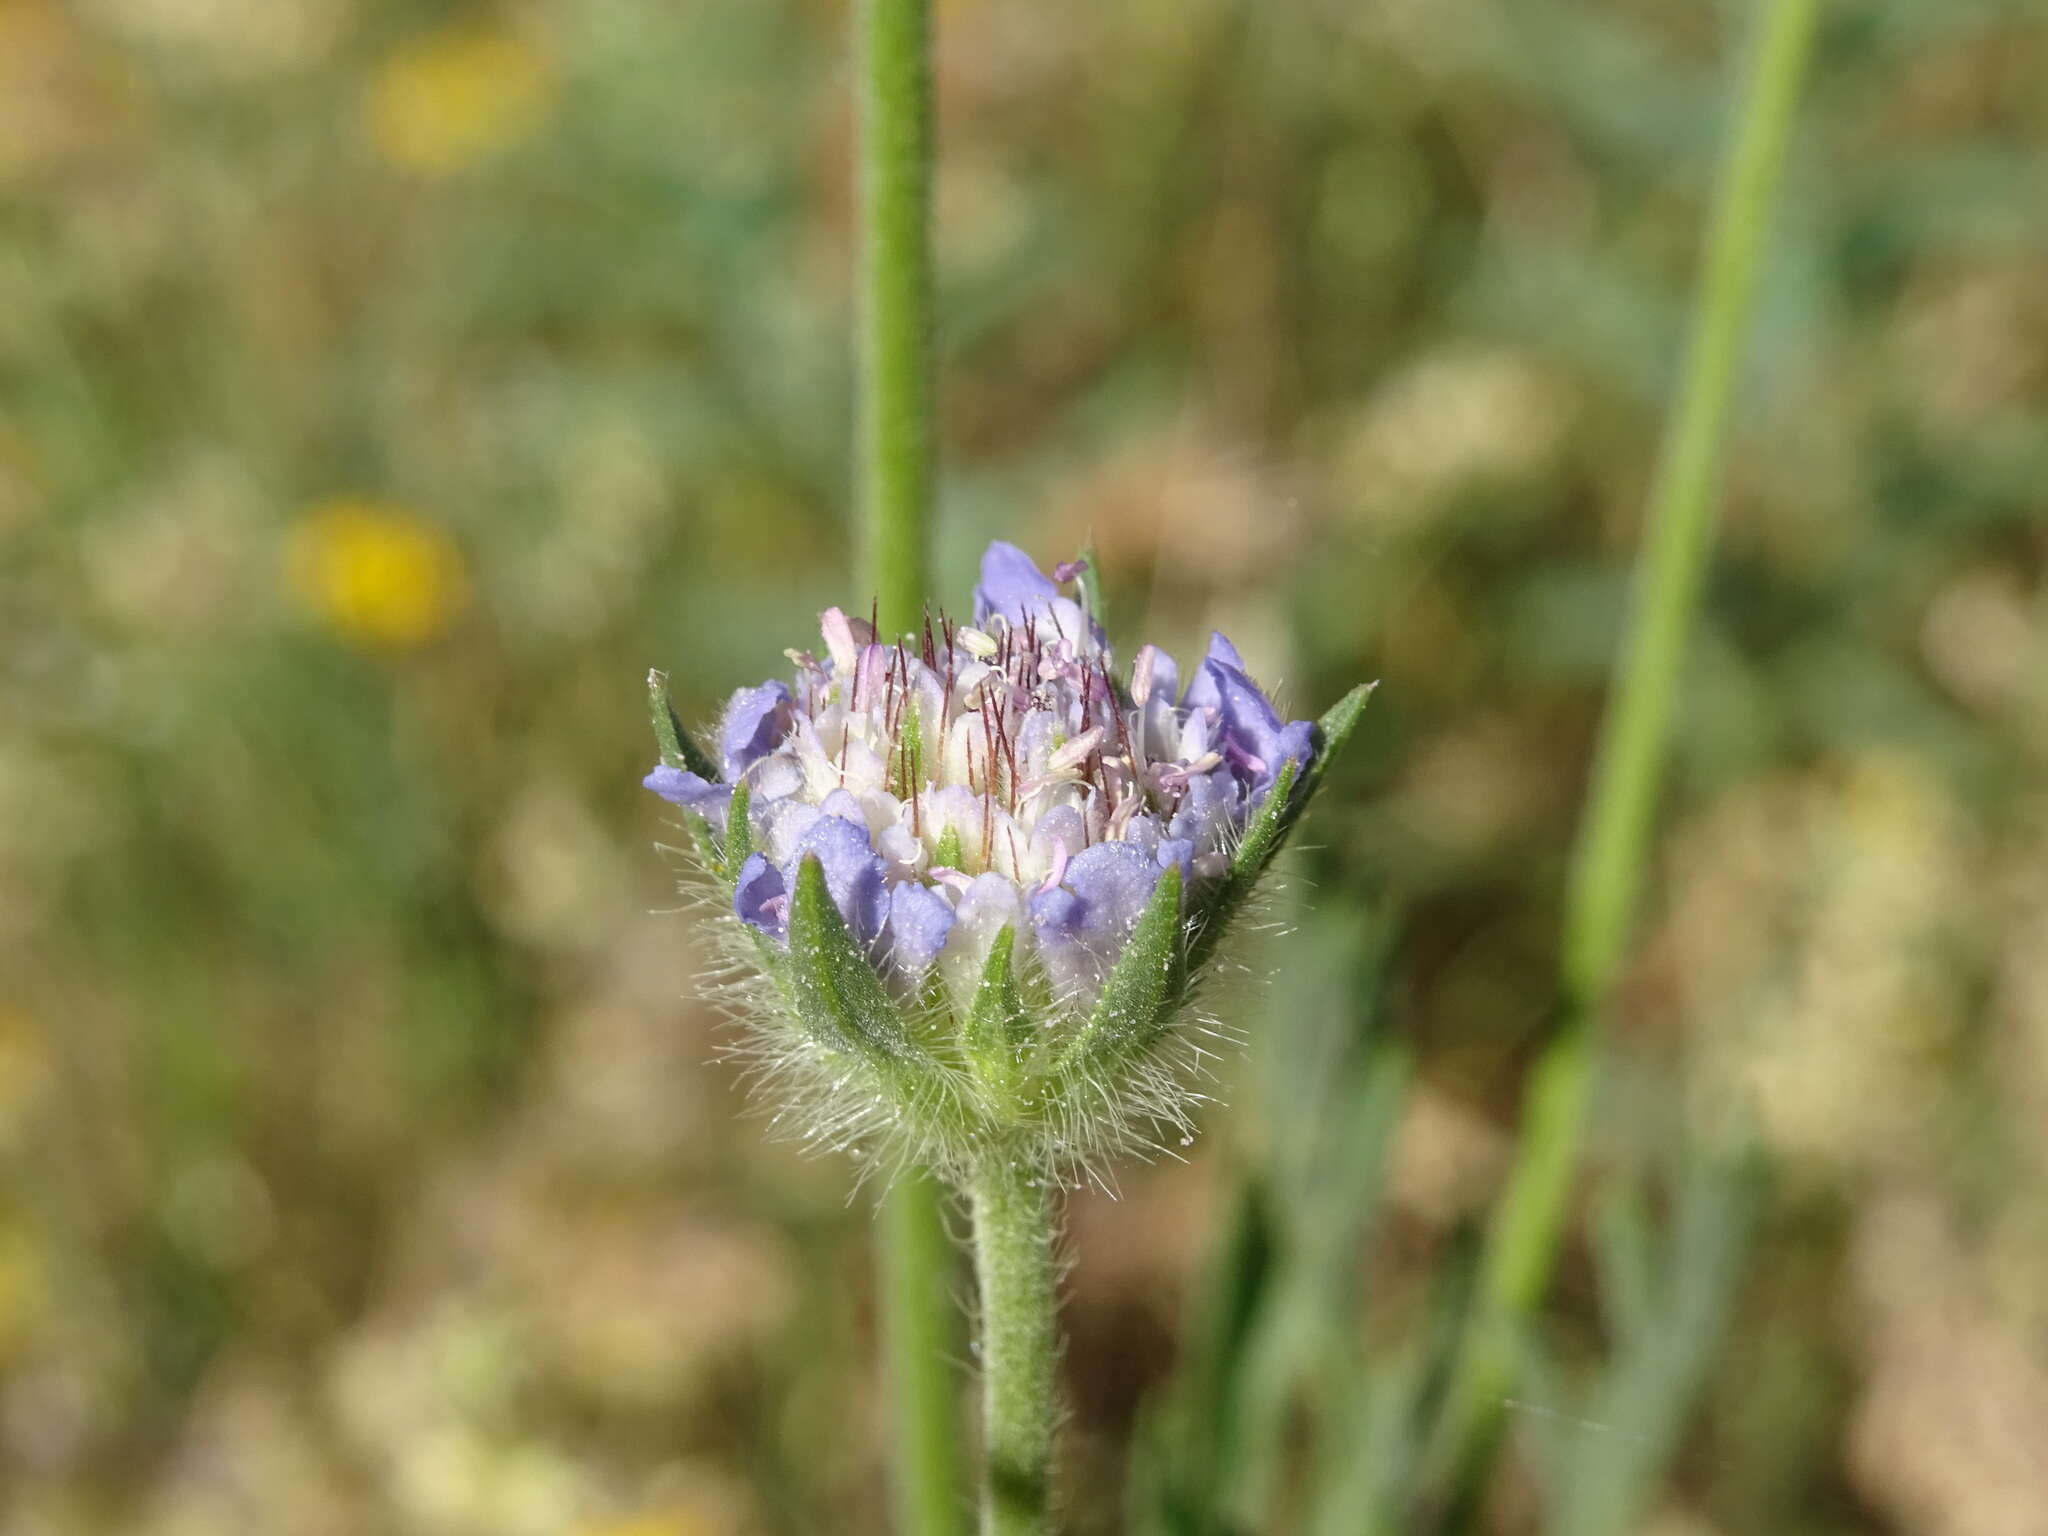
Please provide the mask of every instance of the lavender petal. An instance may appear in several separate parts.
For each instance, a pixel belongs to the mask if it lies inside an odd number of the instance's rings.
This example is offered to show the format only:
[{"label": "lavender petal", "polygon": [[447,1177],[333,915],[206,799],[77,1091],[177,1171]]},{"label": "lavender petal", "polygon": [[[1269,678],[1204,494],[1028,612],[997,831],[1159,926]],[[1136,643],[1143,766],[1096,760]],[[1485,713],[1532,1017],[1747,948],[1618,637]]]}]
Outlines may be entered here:
[{"label": "lavender petal", "polygon": [[680,768],[663,765],[655,768],[643,780],[643,786],[673,804],[701,815],[721,833],[725,827],[731,794],[731,786],[712,783],[698,775]]},{"label": "lavender petal", "polygon": [[891,888],[888,933],[890,947],[897,965],[906,970],[921,971],[931,966],[944,946],[955,921],[954,910],[928,887],[914,883],[902,883]]},{"label": "lavender petal", "polygon": [[720,746],[726,778],[736,780],[754,763],[776,750],[791,729],[795,716],[794,702],[789,687],[778,681],[770,681],[756,687],[737,690],[732,697],[720,729]]},{"label": "lavender petal", "polygon": [[744,863],[735,886],[734,909],[741,921],[778,940],[786,939],[788,896],[783,875],[762,853],[753,853]]},{"label": "lavender petal", "polygon": [[793,889],[797,866],[807,854],[816,854],[821,862],[828,890],[858,945],[865,949],[879,937],[886,914],[886,867],[874,850],[866,827],[833,815],[821,815],[797,841],[791,860],[784,870],[784,881]]}]

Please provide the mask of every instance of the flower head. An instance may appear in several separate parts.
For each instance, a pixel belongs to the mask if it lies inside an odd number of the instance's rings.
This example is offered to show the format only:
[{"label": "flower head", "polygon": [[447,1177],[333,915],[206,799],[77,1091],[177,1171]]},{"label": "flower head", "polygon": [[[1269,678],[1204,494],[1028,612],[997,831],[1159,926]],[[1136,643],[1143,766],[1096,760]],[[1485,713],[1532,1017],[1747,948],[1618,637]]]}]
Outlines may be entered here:
[{"label": "flower head", "polygon": [[1148,645],[1123,669],[1073,584],[1078,562],[1046,574],[1018,547],[997,542],[985,554],[969,627],[929,617],[918,633],[890,640],[837,608],[822,615],[820,653],[792,651],[793,679],[736,691],[717,730],[718,761],[685,765],[682,737],[645,783],[697,819],[736,921],[796,1022],[794,1055],[839,1084],[858,1078],[879,1113],[841,1115],[835,1127],[880,1122],[910,1134],[916,1156],[946,1162],[962,1137],[1019,1137],[1053,1162],[1127,1136],[1135,1114],[1180,1119],[1182,1099],[1158,1050],[1200,967],[1320,777],[1334,732],[1282,717],[1220,634],[1182,689],[1174,660]]}]

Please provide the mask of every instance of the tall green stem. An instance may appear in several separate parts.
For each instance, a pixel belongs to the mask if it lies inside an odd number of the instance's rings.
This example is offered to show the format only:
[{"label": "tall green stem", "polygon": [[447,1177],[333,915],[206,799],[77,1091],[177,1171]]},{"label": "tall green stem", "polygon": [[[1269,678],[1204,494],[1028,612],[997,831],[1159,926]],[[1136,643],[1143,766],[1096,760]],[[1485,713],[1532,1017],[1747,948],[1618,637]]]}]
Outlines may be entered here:
[{"label": "tall green stem", "polygon": [[[862,543],[865,570],[884,634],[900,635],[919,624],[927,594],[932,450],[930,175],[932,151],[929,0],[861,0],[857,12],[860,94],[857,421]],[[951,1286],[954,1259],[935,1185],[925,1176],[903,1178],[884,1200],[878,1280],[895,1452],[892,1476],[896,1527],[901,1536],[958,1536],[965,1504],[957,1398],[950,1360],[958,1354]]]},{"label": "tall green stem", "polygon": [[1498,1424],[1503,1395],[1512,1384],[1518,1336],[1540,1302],[1556,1260],[1568,1212],[1569,1188],[1595,1083],[1600,1023],[1633,933],[1685,648],[1696,618],[1711,546],[1729,409],[1750,320],[1757,273],[1819,15],[1819,0],[1765,0],[1733,143],[1724,162],[1682,380],[1666,431],[1641,554],[1632,622],[1602,730],[1571,867],[1561,954],[1562,1027],[1538,1065],[1529,1089],[1521,1154],[1498,1209],[1481,1269],[1474,1321],[1451,1381],[1431,1467],[1433,1485],[1442,1491],[1461,1482]]},{"label": "tall green stem", "polygon": [[945,1226],[938,1187],[927,1176],[907,1174],[885,1196],[879,1234],[879,1285],[895,1450],[892,1480],[896,1529],[905,1536],[959,1536],[966,1509],[958,1399],[950,1362],[960,1351],[956,1302],[952,1284],[956,1254]]},{"label": "tall green stem", "polygon": [[901,634],[918,623],[926,600],[932,452],[930,185],[932,152],[929,0],[860,0],[858,15],[861,77],[858,436],[867,568],[874,579],[884,633]]},{"label": "tall green stem", "polygon": [[1565,993],[1594,1007],[1604,1003],[1630,941],[1685,648],[1695,621],[1712,541],[1728,414],[1751,316],[1756,277],[1790,140],[1791,127],[1819,14],[1819,0],[1767,0],[1737,135],[1724,166],[1680,392],[1665,436],[1640,565],[1636,615],[1618,670],[1617,692],[1603,724],[1590,795],[1574,854],[1562,956]]},{"label": "tall green stem", "polygon": [[1042,1536],[1050,1530],[1050,1485],[1056,1402],[1056,1302],[1049,1189],[1028,1169],[994,1155],[977,1171],[970,1188],[975,1228],[975,1253],[981,1317],[980,1353],[983,1376],[983,1441],[982,1536]]}]

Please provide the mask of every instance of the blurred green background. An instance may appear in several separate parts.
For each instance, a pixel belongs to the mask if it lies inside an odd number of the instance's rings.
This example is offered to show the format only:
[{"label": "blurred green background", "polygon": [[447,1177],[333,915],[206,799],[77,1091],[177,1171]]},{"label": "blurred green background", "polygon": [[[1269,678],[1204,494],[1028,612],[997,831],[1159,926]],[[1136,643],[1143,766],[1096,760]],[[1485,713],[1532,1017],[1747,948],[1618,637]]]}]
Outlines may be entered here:
[{"label": "blurred green background", "polygon": [[[697,942],[673,904],[641,688],[649,664],[671,667],[688,718],[768,672],[849,589],[849,74],[844,7],[824,0],[0,0],[0,1532],[7,1536],[648,1536],[881,1531],[884,1508],[868,1249],[873,1191],[771,1139],[692,990]],[[1073,1204],[1067,1474],[1076,1531],[1120,1530],[1127,1468],[1206,1297],[1228,1292],[1228,1234],[1249,1185],[1312,1215],[1344,1325],[1335,1399],[1289,1389],[1270,1418],[1283,1489],[1385,1448],[1328,1405],[1399,1360],[1457,1274],[1512,1149],[1520,1087],[1551,1010],[1559,893],[1750,6],[1653,0],[940,0],[944,588],[963,603],[979,543],[1001,533],[1051,560],[1095,539],[1122,631],[1191,650],[1215,624],[1306,714],[1365,676],[1383,688],[1297,864],[1281,985],[1238,1006],[1253,1041],[1197,1147]],[[1738,413],[1722,549],[1691,663],[1653,898],[1617,1021],[1575,1240],[1481,1520],[1486,1530],[1572,1529],[1543,1471],[1628,1458],[1648,1434],[1616,1401],[1601,1212],[1674,1206],[1672,1143],[1753,1127],[1769,1169],[1744,1256],[1709,1288],[1698,1400],[1652,1468],[1637,1528],[1668,1536],[1884,1531],[2023,1536],[2048,1526],[2048,17],[2031,0],[1837,0],[1807,94]],[[1413,1059],[1374,1172],[1372,1240],[1312,1211],[1343,1179],[1294,1145],[1362,1113],[1319,1064],[1389,1047]]]}]

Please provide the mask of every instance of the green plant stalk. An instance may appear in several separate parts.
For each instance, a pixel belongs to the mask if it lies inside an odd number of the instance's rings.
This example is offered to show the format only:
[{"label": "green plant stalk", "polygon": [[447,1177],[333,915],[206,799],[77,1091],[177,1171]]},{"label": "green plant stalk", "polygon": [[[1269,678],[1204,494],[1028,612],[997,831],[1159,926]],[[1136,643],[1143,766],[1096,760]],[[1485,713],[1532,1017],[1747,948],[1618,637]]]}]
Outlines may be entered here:
[{"label": "green plant stalk", "polygon": [[956,1251],[947,1231],[938,1187],[928,1175],[906,1172],[884,1198],[879,1235],[879,1283],[895,1457],[892,1474],[896,1530],[910,1536],[958,1536],[966,1507],[958,1401],[951,1362],[960,1353],[952,1279]]},{"label": "green plant stalk", "polygon": [[1711,547],[1729,410],[1752,310],[1756,279],[1819,17],[1819,0],[1765,0],[1733,142],[1723,166],[1683,374],[1667,427],[1648,515],[1631,626],[1597,748],[1591,786],[1573,853],[1561,950],[1563,1024],[1535,1070],[1528,1093],[1521,1152],[1497,1210],[1481,1269],[1475,1315],[1448,1389],[1426,1482],[1441,1493],[1464,1481],[1495,1432],[1514,1371],[1518,1335],[1540,1303],[1557,1258],[1568,1213],[1570,1186],[1595,1085],[1601,1019],[1633,934],[1686,645],[1695,624]]},{"label": "green plant stalk", "polygon": [[895,637],[919,624],[926,599],[933,448],[933,414],[930,222],[932,139],[929,0],[861,0],[856,11],[860,53],[858,451],[867,570],[873,578],[884,633]]},{"label": "green plant stalk", "polygon": [[[930,171],[932,151],[928,0],[861,0],[856,12],[859,88],[859,238],[857,378],[857,452],[864,565],[883,633],[902,635],[920,623],[927,592],[932,450]],[[879,1234],[878,1288],[892,1427],[894,1524],[902,1536],[958,1536],[966,1506],[958,1403],[951,1361],[959,1355],[950,1286],[955,1257],[935,1183],[925,1175],[906,1175],[886,1194]]]},{"label": "green plant stalk", "polygon": [[1056,1411],[1056,1287],[1049,1189],[1025,1161],[1007,1159],[998,1152],[984,1159],[970,1183],[981,1321],[980,1351],[983,1376],[983,1437],[982,1536],[1042,1536],[1050,1530],[1051,1465]]}]

